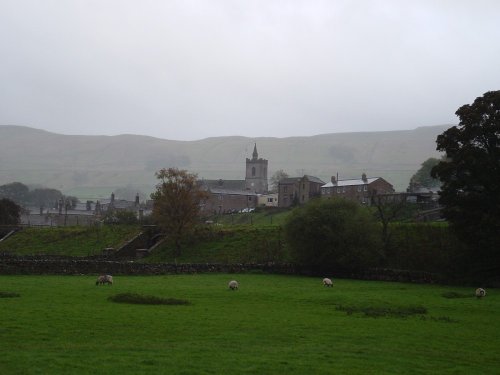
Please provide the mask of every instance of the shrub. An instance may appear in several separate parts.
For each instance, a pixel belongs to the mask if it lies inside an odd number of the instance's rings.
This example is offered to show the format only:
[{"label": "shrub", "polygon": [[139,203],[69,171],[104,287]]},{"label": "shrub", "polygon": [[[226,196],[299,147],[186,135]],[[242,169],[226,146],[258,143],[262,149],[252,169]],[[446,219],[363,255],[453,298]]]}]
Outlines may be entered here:
[{"label": "shrub", "polygon": [[352,201],[331,199],[315,199],[306,205],[295,209],[288,218],[285,225],[285,236],[287,245],[295,258],[300,265],[312,267],[317,272],[323,272],[329,270],[356,271],[377,265],[381,257],[381,245],[378,226],[374,218],[367,209]]}]

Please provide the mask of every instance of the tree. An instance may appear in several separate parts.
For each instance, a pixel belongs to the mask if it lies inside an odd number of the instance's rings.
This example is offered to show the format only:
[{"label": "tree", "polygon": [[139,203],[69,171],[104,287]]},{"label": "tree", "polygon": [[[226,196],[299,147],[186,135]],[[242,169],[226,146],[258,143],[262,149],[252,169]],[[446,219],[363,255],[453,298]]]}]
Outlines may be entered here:
[{"label": "tree", "polygon": [[410,184],[417,184],[420,186],[428,188],[435,188],[440,186],[440,182],[439,179],[435,178],[431,175],[432,168],[437,165],[440,161],[440,159],[434,158],[431,157],[424,161],[421,165],[420,169],[412,176],[410,180]]},{"label": "tree", "polygon": [[302,265],[311,267],[317,272],[347,271],[360,270],[376,264],[381,256],[380,250],[381,248],[379,230],[377,223],[372,214],[367,209],[352,201],[341,199],[314,199],[304,206],[296,208],[290,215],[285,224],[285,232],[286,242],[298,263]]},{"label": "tree", "polygon": [[0,201],[0,225],[17,225],[20,221],[21,207],[11,200],[3,197]]},{"label": "tree", "polygon": [[384,245],[384,249],[387,255],[388,251],[390,251],[390,243],[392,234],[390,230],[390,223],[396,220],[403,218],[408,206],[406,194],[387,194],[383,195],[373,195],[371,199],[372,206],[375,208],[375,216],[380,222],[382,226],[382,240]]},{"label": "tree", "polygon": [[29,192],[29,188],[25,185],[19,182],[14,182],[0,186],[0,197],[9,199],[19,204],[27,203]]},{"label": "tree", "polygon": [[55,189],[45,188],[38,188],[29,192],[29,199],[32,204],[39,206],[51,206],[55,202],[63,198],[63,194],[59,190]]},{"label": "tree", "polygon": [[281,179],[288,178],[289,176],[283,169],[279,169],[274,173],[270,179],[271,184],[270,185],[271,189],[270,191],[275,193],[278,192],[279,182]]},{"label": "tree", "polygon": [[155,174],[160,181],[156,187],[156,191],[150,195],[154,202],[153,211],[152,215],[155,220],[164,230],[169,238],[175,246],[175,256],[181,255],[181,241],[193,228],[196,225],[201,206],[204,200],[208,198],[208,193],[201,188],[196,179],[197,174],[191,174],[184,170],[180,170],[176,168],[170,168],[168,169],[162,169]]},{"label": "tree", "polygon": [[442,183],[440,195],[440,202],[444,207],[443,214],[450,221],[458,236],[469,245],[470,251],[468,262],[475,262],[478,270],[485,266],[500,266],[500,253],[497,248],[500,241],[500,91],[490,91],[479,97],[470,105],[465,105],[459,108],[456,113],[460,120],[459,124],[448,129],[437,137],[437,150],[446,152],[446,159],[441,161],[432,170],[432,176],[440,179]]}]

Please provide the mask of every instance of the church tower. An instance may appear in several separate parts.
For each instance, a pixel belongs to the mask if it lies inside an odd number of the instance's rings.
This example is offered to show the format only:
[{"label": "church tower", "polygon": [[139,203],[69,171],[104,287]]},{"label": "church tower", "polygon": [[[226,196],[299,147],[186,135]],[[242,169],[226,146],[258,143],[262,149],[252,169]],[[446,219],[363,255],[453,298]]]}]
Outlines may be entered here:
[{"label": "church tower", "polygon": [[258,157],[257,149],[255,143],[252,158],[253,159],[246,158],[246,172],[245,185],[246,189],[259,194],[263,194],[268,192],[268,183],[267,174],[268,160],[264,159]]}]

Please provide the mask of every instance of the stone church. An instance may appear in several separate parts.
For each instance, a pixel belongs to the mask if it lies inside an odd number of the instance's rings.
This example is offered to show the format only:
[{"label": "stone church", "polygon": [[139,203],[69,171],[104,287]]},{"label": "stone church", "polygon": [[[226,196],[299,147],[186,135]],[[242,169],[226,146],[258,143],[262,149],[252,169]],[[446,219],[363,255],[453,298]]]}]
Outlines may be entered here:
[{"label": "stone church", "polygon": [[268,160],[259,157],[255,143],[251,159],[246,157],[246,165],[245,180],[201,180],[200,183],[210,194],[210,199],[204,204],[203,211],[207,214],[219,214],[237,212],[242,210],[255,208],[258,204],[258,196],[268,192]]}]

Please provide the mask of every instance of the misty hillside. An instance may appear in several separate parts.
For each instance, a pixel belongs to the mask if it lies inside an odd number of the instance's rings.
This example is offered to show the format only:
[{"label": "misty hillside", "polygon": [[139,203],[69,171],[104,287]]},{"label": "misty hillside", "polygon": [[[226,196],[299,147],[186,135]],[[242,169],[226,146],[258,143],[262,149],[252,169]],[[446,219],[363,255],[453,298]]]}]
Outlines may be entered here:
[{"label": "misty hillside", "polygon": [[339,174],[339,178],[359,177],[364,171],[370,176],[384,177],[400,191],[405,189],[411,176],[427,158],[437,155],[435,141],[437,136],[449,126],[420,127],[414,130],[398,131],[329,134],[306,137],[272,138],[217,137],[194,141],[175,141],[137,135],[102,136],[62,135],[22,126],[0,126],[0,185],[15,181],[46,186],[83,198],[97,198],[109,195],[114,188],[128,187],[148,193],[152,191],[155,183],[154,172],[163,167],[177,167],[197,173],[200,178],[244,179],[246,157],[250,157],[256,141],[259,156],[269,160],[269,178],[277,169],[283,169],[291,176],[307,174],[314,175],[328,181],[331,175]]}]

